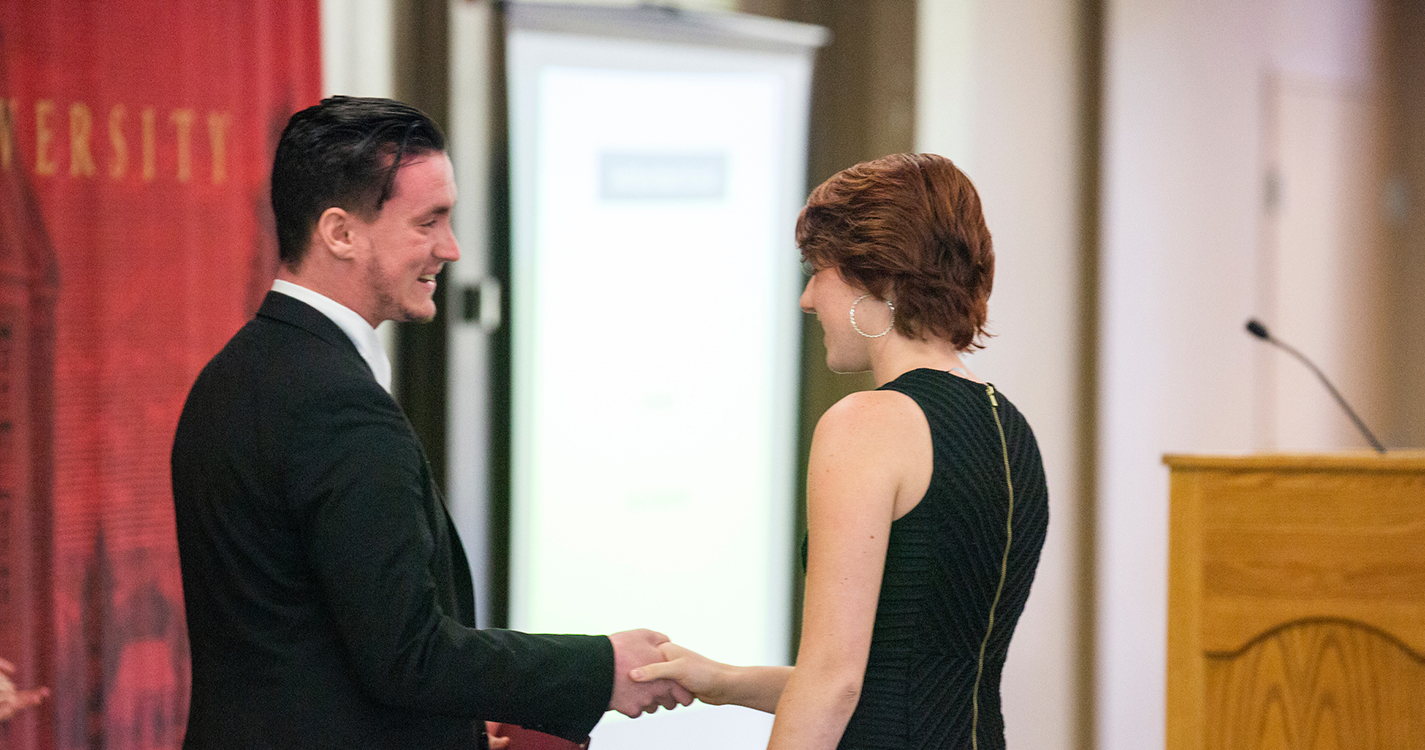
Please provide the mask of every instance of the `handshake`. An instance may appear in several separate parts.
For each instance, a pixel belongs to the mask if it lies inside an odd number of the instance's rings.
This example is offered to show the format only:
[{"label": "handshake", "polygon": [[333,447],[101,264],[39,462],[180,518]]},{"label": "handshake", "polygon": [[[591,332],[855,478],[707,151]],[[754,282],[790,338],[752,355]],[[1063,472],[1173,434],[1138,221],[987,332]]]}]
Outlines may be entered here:
[{"label": "handshake", "polygon": [[649,630],[641,629],[619,632],[609,636],[614,647],[615,663],[614,689],[609,708],[632,718],[656,711],[660,706],[671,710],[677,705],[689,705],[695,698],[711,704],[729,702],[723,699],[726,665],[720,664],[673,643],[665,635]]},{"label": "handshake", "polygon": [[[670,710],[679,705],[689,705],[695,698],[714,705],[728,702],[726,688],[743,669],[717,663],[670,642],[666,635],[649,630],[641,629],[614,633],[608,637],[613,645],[615,666],[613,691],[608,710],[616,710],[631,718],[658,711],[659,706]],[[490,750],[511,750],[510,727],[487,721]],[[521,739],[517,747],[562,748],[588,747],[561,740],[551,743],[547,736],[532,743]]]}]

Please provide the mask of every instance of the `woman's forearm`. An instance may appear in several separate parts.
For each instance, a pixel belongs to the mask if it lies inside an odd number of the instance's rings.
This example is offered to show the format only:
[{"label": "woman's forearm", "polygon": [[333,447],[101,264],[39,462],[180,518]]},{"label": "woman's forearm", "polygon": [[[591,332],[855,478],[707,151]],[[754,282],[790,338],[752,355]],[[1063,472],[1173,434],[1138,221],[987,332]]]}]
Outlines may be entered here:
[{"label": "woman's forearm", "polygon": [[727,666],[727,673],[723,681],[725,691],[717,697],[720,703],[739,705],[774,714],[793,669],[789,666],[753,666],[747,667]]}]

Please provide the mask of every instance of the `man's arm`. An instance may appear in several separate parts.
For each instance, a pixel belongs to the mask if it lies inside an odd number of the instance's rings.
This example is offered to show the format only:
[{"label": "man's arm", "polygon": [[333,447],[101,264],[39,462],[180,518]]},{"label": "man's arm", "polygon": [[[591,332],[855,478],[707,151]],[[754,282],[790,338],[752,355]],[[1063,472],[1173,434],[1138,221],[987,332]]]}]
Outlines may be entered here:
[{"label": "man's arm", "polygon": [[290,437],[289,464],[284,480],[299,501],[308,558],[319,594],[336,627],[353,672],[366,693],[381,703],[417,711],[508,722],[581,741],[610,705],[616,656],[610,639],[604,636],[542,635],[465,627],[443,608],[451,583],[438,578],[450,563],[438,537],[447,528],[439,500],[434,496],[418,444],[395,404],[352,388],[344,392],[334,387],[324,408],[311,410]]},{"label": "man's arm", "polygon": [[312,434],[290,480],[299,486],[323,488],[305,515],[309,520],[310,560],[365,690],[382,703],[511,723],[579,741],[610,708],[630,716],[692,702],[691,694],[670,681],[636,685],[627,677],[630,670],[663,659],[656,647],[668,637],[646,630],[627,631],[610,636],[542,635],[464,627],[440,607],[440,587],[431,569],[443,560],[437,538],[446,528],[440,502],[431,491],[425,462],[405,420],[389,401],[350,398],[348,403],[320,411],[307,426]]}]

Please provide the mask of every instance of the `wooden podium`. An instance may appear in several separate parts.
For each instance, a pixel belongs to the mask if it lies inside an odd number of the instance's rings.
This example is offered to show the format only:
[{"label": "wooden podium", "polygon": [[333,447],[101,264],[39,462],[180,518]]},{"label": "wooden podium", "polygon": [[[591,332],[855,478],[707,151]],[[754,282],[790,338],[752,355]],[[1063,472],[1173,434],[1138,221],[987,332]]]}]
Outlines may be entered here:
[{"label": "wooden podium", "polygon": [[1396,454],[1266,455],[1241,457],[1165,456],[1171,478],[1167,691],[1167,750],[1377,750],[1425,749],[1425,452]]}]

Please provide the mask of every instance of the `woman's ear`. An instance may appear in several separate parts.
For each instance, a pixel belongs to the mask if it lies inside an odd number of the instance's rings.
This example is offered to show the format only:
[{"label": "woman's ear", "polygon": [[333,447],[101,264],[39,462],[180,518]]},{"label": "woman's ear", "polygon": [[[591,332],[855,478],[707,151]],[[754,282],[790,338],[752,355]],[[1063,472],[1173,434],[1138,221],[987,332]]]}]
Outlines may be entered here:
[{"label": "woman's ear", "polygon": [[354,257],[356,250],[354,233],[357,229],[355,217],[340,207],[330,207],[323,212],[317,222],[316,232],[321,246],[338,259],[349,260]]}]

